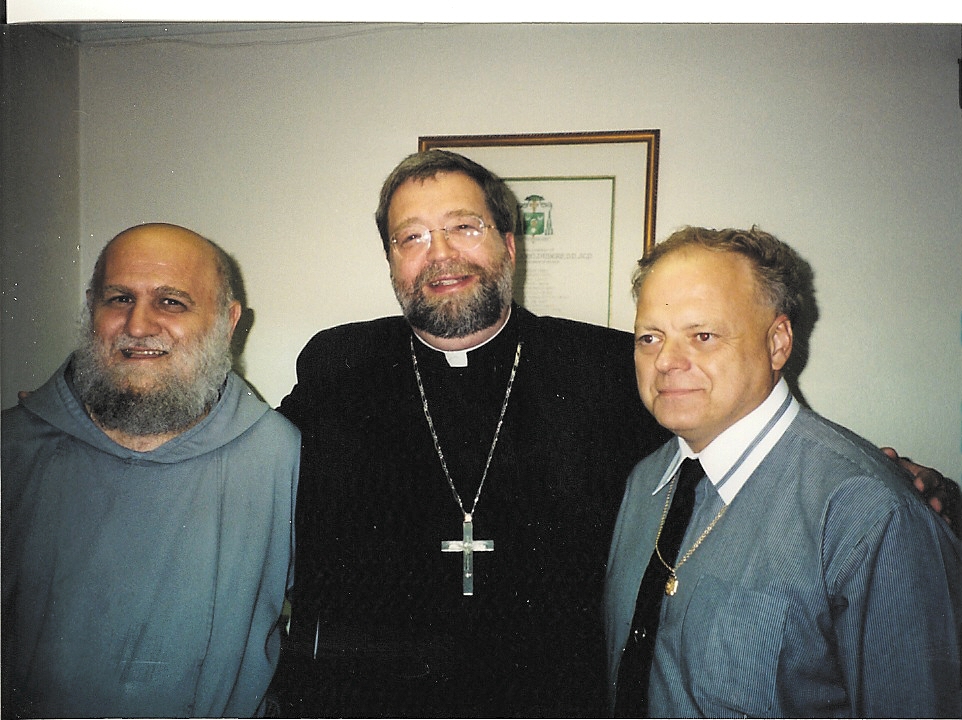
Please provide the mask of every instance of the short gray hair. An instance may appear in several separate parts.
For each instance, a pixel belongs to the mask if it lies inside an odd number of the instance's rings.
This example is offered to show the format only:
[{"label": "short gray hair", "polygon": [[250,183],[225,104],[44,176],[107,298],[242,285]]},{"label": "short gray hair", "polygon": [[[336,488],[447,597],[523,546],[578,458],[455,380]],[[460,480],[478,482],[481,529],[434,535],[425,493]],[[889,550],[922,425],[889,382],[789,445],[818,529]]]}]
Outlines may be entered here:
[{"label": "short gray hair", "polygon": [[812,275],[810,266],[788,245],[754,225],[750,230],[730,229],[717,230],[700,227],[685,226],[658,244],[640,261],[632,279],[632,291],[636,300],[646,279],[657,262],[671,253],[690,247],[699,247],[710,251],[735,253],[749,260],[762,298],[779,314],[785,314],[794,325],[805,307],[806,299],[812,295]]}]

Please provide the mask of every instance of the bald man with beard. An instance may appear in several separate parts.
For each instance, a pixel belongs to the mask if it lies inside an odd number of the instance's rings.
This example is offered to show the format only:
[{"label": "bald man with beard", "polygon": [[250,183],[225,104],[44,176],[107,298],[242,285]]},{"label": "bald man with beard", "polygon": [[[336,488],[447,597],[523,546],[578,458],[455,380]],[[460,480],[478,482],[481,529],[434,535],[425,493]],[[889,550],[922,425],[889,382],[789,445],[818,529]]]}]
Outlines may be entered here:
[{"label": "bald man with beard", "polygon": [[15,716],[114,717],[254,716],[262,710],[263,697],[276,665],[279,646],[277,626],[292,563],[292,512],[298,474],[299,432],[263,402],[231,368],[230,340],[242,310],[232,287],[233,264],[224,251],[195,232],[174,225],[148,224],[127,229],[108,243],[97,262],[89,289],[81,344],[45,385],[3,414],[2,471],[3,711]]}]

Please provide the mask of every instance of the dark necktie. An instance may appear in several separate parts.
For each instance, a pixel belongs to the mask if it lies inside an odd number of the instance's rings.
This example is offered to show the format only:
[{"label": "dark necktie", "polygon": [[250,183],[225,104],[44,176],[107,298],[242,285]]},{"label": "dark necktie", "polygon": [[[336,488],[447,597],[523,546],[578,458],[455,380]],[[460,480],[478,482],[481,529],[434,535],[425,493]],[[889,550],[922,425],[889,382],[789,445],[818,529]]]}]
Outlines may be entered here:
[{"label": "dark necktie", "polygon": [[[669,572],[654,551],[639,588],[631,630],[620,662],[615,707],[615,717],[646,717],[648,713],[647,690],[661,605],[665,595],[665,587]],[[666,562],[673,567],[693,511],[696,485],[705,474],[698,459],[686,459],[682,464],[673,497],[658,542],[658,549]]]}]

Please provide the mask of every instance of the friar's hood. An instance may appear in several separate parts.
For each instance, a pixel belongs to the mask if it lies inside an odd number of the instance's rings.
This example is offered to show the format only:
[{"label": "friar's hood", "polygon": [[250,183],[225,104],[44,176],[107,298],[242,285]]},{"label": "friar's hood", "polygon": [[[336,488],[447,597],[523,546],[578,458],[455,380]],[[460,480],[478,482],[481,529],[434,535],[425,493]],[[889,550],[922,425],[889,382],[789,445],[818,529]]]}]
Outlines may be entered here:
[{"label": "friar's hood", "polygon": [[221,397],[205,418],[187,431],[149,452],[134,451],[117,444],[98,428],[88,415],[67,379],[67,371],[72,360],[68,359],[46,383],[21,401],[23,408],[56,428],[101,451],[119,457],[168,464],[176,463],[199,456],[217,449],[239,437],[258,421],[270,409],[267,404],[255,396],[248,384],[231,370],[228,375]]}]

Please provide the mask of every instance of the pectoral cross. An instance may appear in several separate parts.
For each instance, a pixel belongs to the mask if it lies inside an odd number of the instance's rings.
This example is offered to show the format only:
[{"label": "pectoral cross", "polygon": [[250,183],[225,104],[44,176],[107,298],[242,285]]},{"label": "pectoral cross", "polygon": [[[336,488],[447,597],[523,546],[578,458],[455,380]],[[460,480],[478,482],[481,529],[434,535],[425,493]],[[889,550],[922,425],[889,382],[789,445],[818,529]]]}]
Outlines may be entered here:
[{"label": "pectoral cross", "polygon": [[461,552],[463,556],[463,595],[468,596],[473,594],[474,575],[473,570],[473,552],[493,551],[494,545],[493,540],[473,540],[473,523],[471,513],[465,513],[463,527],[463,540],[441,541],[441,552]]}]

